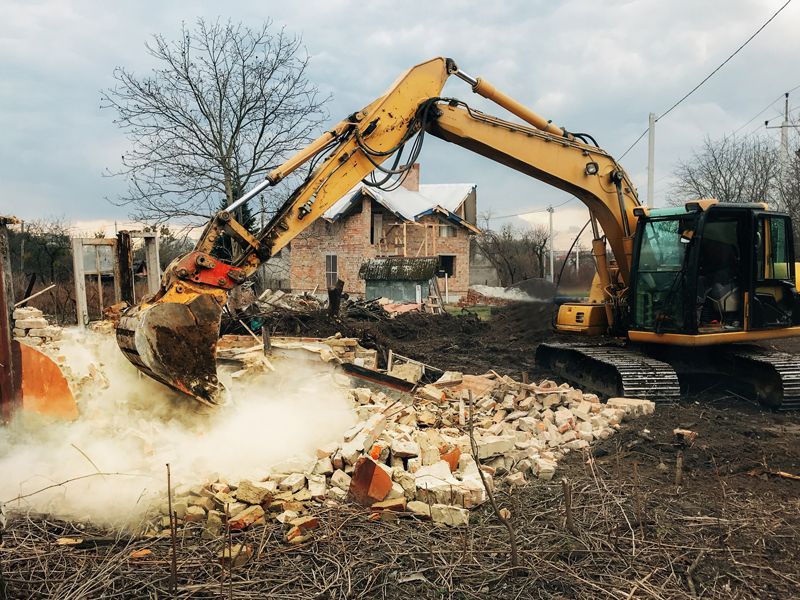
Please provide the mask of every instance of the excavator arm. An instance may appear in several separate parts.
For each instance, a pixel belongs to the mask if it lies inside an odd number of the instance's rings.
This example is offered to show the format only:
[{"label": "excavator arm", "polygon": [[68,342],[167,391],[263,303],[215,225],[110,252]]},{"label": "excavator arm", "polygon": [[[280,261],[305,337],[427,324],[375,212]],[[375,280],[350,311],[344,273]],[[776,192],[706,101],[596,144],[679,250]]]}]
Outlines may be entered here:
[{"label": "excavator arm", "polygon": [[[125,311],[117,328],[118,345],[135,366],[153,378],[209,404],[216,404],[223,389],[216,376],[216,346],[221,315],[230,290],[245,281],[262,263],[294,239],[351,189],[377,169],[387,180],[408,170],[427,132],[575,195],[589,207],[594,233],[593,251],[598,269],[598,285],[594,285],[591,300],[604,307],[608,322],[612,323],[611,300],[623,292],[628,282],[635,216],[632,210],[638,206],[635,190],[627,175],[608,153],[589,143],[586,136],[561,129],[483,81],[462,73],[451,59],[437,58],[411,68],[399,77],[384,95],[336,125],[268,175],[265,181],[211,219],[193,251],[175,260],[165,271],[159,292]],[[235,208],[310,162],[312,170],[259,234],[251,234],[233,218]],[[454,74],[471,85],[473,91],[489,99],[526,121],[525,126],[473,110],[459,100],[439,98],[447,78]],[[217,240],[224,235],[234,238],[243,250],[230,264],[211,255]],[[604,232],[618,264],[613,268],[605,255],[606,241],[599,228]],[[411,156],[401,165],[403,149],[411,145]],[[392,167],[382,166],[392,158]]]}]

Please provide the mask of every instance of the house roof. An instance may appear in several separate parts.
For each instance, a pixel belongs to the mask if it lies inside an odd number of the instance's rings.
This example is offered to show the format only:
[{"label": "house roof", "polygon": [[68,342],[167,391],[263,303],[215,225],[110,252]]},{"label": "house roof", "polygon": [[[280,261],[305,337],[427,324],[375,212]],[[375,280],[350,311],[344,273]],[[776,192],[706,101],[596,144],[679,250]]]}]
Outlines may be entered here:
[{"label": "house roof", "polygon": [[439,257],[382,257],[363,261],[359,271],[359,278],[372,281],[378,280],[383,281],[427,281],[434,277],[439,267]]},{"label": "house roof", "polygon": [[481,232],[476,226],[464,220],[455,213],[476,187],[475,184],[464,183],[442,184],[420,184],[418,192],[401,187],[391,191],[386,191],[359,183],[324,213],[323,217],[331,221],[335,221],[349,214],[349,210],[359,202],[364,195],[372,198],[400,219],[409,222],[418,220],[422,216],[436,213],[447,219],[476,233]]}]

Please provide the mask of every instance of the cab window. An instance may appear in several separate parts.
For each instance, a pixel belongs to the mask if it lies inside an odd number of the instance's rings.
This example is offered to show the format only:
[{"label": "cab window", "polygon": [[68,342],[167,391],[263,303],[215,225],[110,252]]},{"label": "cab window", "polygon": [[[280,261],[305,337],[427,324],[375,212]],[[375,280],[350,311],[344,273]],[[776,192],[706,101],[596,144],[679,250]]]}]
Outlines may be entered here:
[{"label": "cab window", "polygon": [[775,280],[790,281],[794,280],[794,265],[792,253],[790,223],[788,218],[779,216],[764,216],[759,219],[757,231],[756,266],[756,272],[759,281]]}]

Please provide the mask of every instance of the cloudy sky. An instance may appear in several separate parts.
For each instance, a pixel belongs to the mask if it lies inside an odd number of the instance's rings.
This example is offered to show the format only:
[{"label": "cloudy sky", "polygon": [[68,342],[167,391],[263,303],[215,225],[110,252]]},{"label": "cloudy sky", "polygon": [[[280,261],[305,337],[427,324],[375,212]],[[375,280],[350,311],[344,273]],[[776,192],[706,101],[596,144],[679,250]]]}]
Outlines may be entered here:
[{"label": "cloudy sky", "polygon": [[[609,151],[619,156],[646,127],[648,111],[661,113],[709,73],[764,22],[786,0],[556,0],[406,2],[331,0],[186,1],[86,2],[62,0],[3,0],[0,28],[0,213],[31,219],[50,216],[64,217],[78,229],[90,231],[104,224],[127,221],[127,209],[108,202],[122,191],[123,181],[102,176],[104,169],[117,167],[127,142],[112,124],[112,113],[99,109],[99,90],[110,86],[115,65],[145,73],[152,65],[143,44],[154,33],[176,36],[182,21],[220,17],[256,26],[267,17],[302,36],[312,62],[309,76],[333,98],[328,107],[332,123],[375,98],[407,67],[437,55],[453,56],[464,71],[483,77],[537,111],[572,130],[589,132]],[[669,190],[670,174],[678,158],[687,157],[705,135],[749,134],[763,129],[763,120],[780,116],[783,92],[800,85],[800,1],[794,2],[718,74],[658,125],[656,157],[656,203],[662,202]],[[422,182],[472,182],[478,185],[479,209],[500,216],[538,209],[570,199],[565,194],[428,135],[422,157]],[[556,211],[557,244],[566,246],[588,215],[577,199]],[[645,198],[647,145],[645,139],[622,160]],[[508,116],[471,93],[467,85],[454,78],[444,91],[499,116]],[[529,222],[546,221],[546,212],[526,216]],[[800,88],[794,92],[791,105],[800,111]]]}]

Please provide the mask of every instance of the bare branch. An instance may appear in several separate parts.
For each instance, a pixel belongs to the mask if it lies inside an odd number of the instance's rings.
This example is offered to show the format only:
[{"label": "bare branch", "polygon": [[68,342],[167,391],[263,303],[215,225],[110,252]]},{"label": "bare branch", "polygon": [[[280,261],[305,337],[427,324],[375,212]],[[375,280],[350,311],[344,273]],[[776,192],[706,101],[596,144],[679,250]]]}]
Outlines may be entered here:
[{"label": "bare branch", "polygon": [[132,146],[121,158],[121,166],[107,173],[127,178],[128,192],[114,201],[121,205],[130,205],[133,219],[162,223],[173,218],[192,223],[204,221],[212,213],[231,202],[269,170],[307,143],[327,116],[324,106],[330,97],[323,96],[307,76],[309,60],[299,37],[275,28],[270,20],[257,29],[219,20],[210,23],[200,18],[192,28],[182,25],[180,38],[174,41],[157,34],[144,47],[159,65],[148,74],[139,76],[121,66],[114,70],[115,87],[101,92],[101,106],[117,113],[114,122],[125,132]]}]

